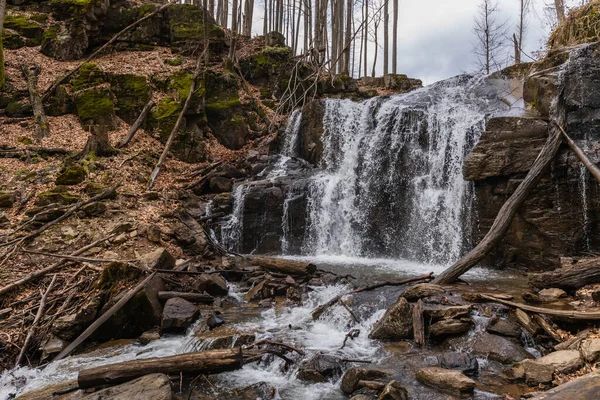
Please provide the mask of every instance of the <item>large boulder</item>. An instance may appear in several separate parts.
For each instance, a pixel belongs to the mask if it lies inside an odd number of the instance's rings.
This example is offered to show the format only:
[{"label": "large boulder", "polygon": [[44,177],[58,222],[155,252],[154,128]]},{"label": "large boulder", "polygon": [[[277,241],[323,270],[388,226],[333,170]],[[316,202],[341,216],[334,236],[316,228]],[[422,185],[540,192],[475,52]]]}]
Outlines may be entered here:
[{"label": "large boulder", "polygon": [[226,280],[222,276],[218,274],[201,274],[198,278],[194,285],[195,289],[201,292],[205,291],[207,293],[213,296],[224,296],[228,294],[228,288]]},{"label": "large boulder", "polygon": [[188,328],[197,318],[200,314],[198,307],[188,301],[181,298],[172,298],[166,301],[163,312],[161,327],[163,332],[176,331],[182,331]]},{"label": "large boulder", "polygon": [[372,339],[389,340],[399,340],[412,338],[413,332],[411,308],[407,300],[403,297],[400,297],[386,312],[379,321],[376,322],[371,331],[368,337]]},{"label": "large boulder", "polygon": [[583,366],[583,360],[581,359],[579,351],[575,350],[561,350],[548,354],[540,359],[536,360],[539,364],[549,365],[555,368],[558,373],[568,373],[577,370]]},{"label": "large boulder", "polygon": [[480,355],[501,363],[510,364],[524,360],[533,358],[533,356],[524,349],[521,345],[516,342],[501,336],[494,335],[484,332],[480,332],[473,343],[472,350],[473,354]]}]

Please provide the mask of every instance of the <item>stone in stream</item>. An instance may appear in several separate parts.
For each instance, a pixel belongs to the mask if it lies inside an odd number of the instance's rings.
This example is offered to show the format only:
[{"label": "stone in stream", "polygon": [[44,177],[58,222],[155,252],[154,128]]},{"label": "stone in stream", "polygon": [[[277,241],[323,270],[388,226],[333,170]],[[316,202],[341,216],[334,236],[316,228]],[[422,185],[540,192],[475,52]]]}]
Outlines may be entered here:
[{"label": "stone in stream", "polygon": [[149,374],[128,382],[101,390],[83,397],[82,400],[102,400],[106,399],[117,400],[145,400],[149,399],[156,400],[170,400],[173,398],[171,390],[171,381],[167,375],[160,373]]},{"label": "stone in stream", "polygon": [[426,367],[428,368],[423,368],[418,371],[416,377],[418,381],[426,385],[434,387],[447,392],[456,393],[460,395],[467,395],[472,393],[475,387],[475,381],[474,381],[466,376],[461,372],[457,370],[450,370],[437,367]]},{"label": "stone in stream", "polygon": [[49,338],[39,347],[42,351],[41,361],[47,360],[50,356],[55,355],[64,349],[68,344],[67,342],[51,334],[50,334]]},{"label": "stone in stream", "polygon": [[161,329],[163,332],[172,331],[181,331],[188,328],[200,314],[198,307],[190,302],[181,298],[175,298],[168,299],[163,310]]},{"label": "stone in stream", "polygon": [[520,338],[522,331],[520,327],[516,324],[510,321],[500,318],[496,318],[491,320],[486,327],[486,331],[490,333],[508,337]]},{"label": "stone in stream", "polygon": [[558,288],[547,288],[549,289],[544,289],[539,292],[539,296],[542,298],[550,300],[557,300],[568,296],[566,292],[562,289]]},{"label": "stone in stream", "polygon": [[277,392],[276,388],[275,388],[266,382],[259,382],[238,390],[233,394],[234,398],[238,398],[244,400],[255,400],[259,399],[264,400],[273,400],[276,398]]},{"label": "stone in stream", "polygon": [[479,365],[476,357],[468,353],[449,352],[438,356],[438,362],[440,367],[446,369],[450,369],[459,370],[466,374],[473,374],[477,373],[479,369]]},{"label": "stone in stream", "polygon": [[149,330],[142,333],[139,338],[139,342],[143,345],[145,345],[153,341],[157,340],[161,338],[160,330],[158,328],[154,328],[154,329]]},{"label": "stone in stream", "polygon": [[463,319],[459,320],[453,319],[445,319],[435,323],[430,326],[428,331],[430,336],[439,338],[440,337],[453,336],[462,334],[467,332],[474,326],[473,322],[469,319]]},{"label": "stone in stream", "polygon": [[504,337],[483,332],[481,332],[476,338],[473,344],[472,350],[473,354],[487,357],[491,360],[506,364],[512,364],[527,359],[533,358],[533,356],[529,353],[519,344],[509,339]]},{"label": "stone in stream", "polygon": [[167,269],[171,270],[175,267],[176,261],[174,257],[164,248],[160,247],[151,252],[144,255],[140,258],[140,267],[150,270],[159,269]]},{"label": "stone in stream", "polygon": [[300,364],[297,375],[297,378],[304,381],[315,382],[324,382],[330,379],[337,379],[342,375],[344,364],[338,357],[319,353],[309,360],[304,361]]},{"label": "stone in stream", "polygon": [[429,306],[424,308],[424,314],[429,317],[433,320],[448,319],[468,317],[472,309],[471,305],[464,305],[460,306]]},{"label": "stone in stream", "polygon": [[226,280],[218,274],[201,274],[198,278],[194,285],[194,289],[203,292],[204,291],[213,296],[224,296],[228,294],[228,288]]},{"label": "stone in stream", "polygon": [[346,394],[350,394],[359,389],[358,382],[361,380],[375,380],[387,377],[388,375],[386,372],[374,369],[369,369],[354,367],[352,367],[345,372],[342,378],[340,389]]},{"label": "stone in stream", "polygon": [[581,359],[579,351],[575,350],[561,350],[549,354],[535,361],[542,364],[549,365],[554,367],[558,373],[568,373],[577,370],[583,366],[583,360]]},{"label": "stone in stream", "polygon": [[533,386],[536,386],[540,384],[547,384],[552,382],[554,370],[556,369],[551,365],[541,363],[536,360],[524,360],[519,364],[522,369],[523,367],[524,376],[526,383]]},{"label": "stone in stream", "polygon": [[380,320],[375,323],[371,332],[368,337],[372,339],[389,340],[396,340],[412,338],[413,333],[411,308],[407,300],[403,297],[399,297],[397,301],[388,309]]},{"label": "stone in stream", "polygon": [[403,292],[402,296],[409,301],[415,301],[423,298],[441,294],[445,292],[444,288],[438,285],[427,283],[421,283],[412,286],[408,288]]},{"label": "stone in stream", "polygon": [[391,380],[385,387],[379,396],[377,400],[409,400],[408,394],[405,388],[401,386],[397,381]]},{"label": "stone in stream", "polygon": [[533,400],[580,400],[596,399],[600,398],[600,371],[596,371],[574,379],[564,384],[554,388],[546,392],[537,395],[531,398]]},{"label": "stone in stream", "polygon": [[582,342],[580,350],[581,354],[586,362],[590,363],[594,363],[600,359],[600,339],[594,338],[596,339],[587,339]]},{"label": "stone in stream", "polygon": [[362,394],[358,394],[358,395],[351,397],[350,400],[372,400],[372,398],[366,395]]}]

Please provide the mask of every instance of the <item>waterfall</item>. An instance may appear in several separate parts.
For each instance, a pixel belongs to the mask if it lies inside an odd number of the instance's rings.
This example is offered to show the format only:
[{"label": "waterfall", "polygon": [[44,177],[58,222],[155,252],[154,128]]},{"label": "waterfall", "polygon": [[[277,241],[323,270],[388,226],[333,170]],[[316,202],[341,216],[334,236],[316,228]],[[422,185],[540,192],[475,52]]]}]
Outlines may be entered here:
[{"label": "waterfall", "polygon": [[[420,262],[443,264],[460,257],[470,237],[470,204],[472,197],[472,185],[462,179],[463,160],[477,141],[488,115],[507,108],[498,99],[495,91],[485,78],[461,76],[407,94],[373,98],[363,102],[330,99],[324,101],[322,144],[323,150],[319,163],[308,178],[306,185],[292,189],[293,185],[281,186],[283,193],[280,228],[281,254],[316,256],[345,256],[367,258],[409,259]],[[281,151],[276,161],[263,178],[275,185],[290,173],[288,164],[298,156],[303,114],[297,110],[289,118],[280,147]],[[234,193],[234,212],[222,230],[221,243],[232,250],[240,250],[239,243],[243,235],[244,197],[255,183],[251,181],[236,186]],[[303,196],[305,200],[304,217],[306,225],[301,245],[296,247],[302,254],[293,254],[290,222],[293,217],[288,205]]]}]

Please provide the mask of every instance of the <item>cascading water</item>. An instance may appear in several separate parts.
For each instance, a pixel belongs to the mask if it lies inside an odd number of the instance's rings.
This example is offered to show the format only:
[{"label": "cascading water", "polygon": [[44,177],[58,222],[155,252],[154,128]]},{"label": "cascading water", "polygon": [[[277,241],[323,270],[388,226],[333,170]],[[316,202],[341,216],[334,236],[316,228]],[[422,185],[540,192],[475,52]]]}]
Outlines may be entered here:
[{"label": "cascading water", "polygon": [[[459,257],[470,237],[470,219],[471,185],[462,179],[462,166],[464,158],[475,144],[489,114],[508,109],[498,99],[496,90],[485,78],[461,76],[408,94],[374,98],[358,104],[349,100],[325,100],[322,141],[323,151],[317,170],[312,173],[302,191],[288,189],[284,194],[280,237],[282,254],[287,255],[404,259],[429,263],[444,264]],[[283,139],[280,157],[265,178],[274,182],[286,175],[290,157],[298,157],[303,115],[296,111],[290,118]],[[239,243],[243,235],[244,195],[255,182],[247,182],[237,186],[234,192],[234,212],[222,233],[222,243],[232,250],[240,250]],[[306,223],[299,254],[291,252],[289,201],[306,196],[304,215]]]}]

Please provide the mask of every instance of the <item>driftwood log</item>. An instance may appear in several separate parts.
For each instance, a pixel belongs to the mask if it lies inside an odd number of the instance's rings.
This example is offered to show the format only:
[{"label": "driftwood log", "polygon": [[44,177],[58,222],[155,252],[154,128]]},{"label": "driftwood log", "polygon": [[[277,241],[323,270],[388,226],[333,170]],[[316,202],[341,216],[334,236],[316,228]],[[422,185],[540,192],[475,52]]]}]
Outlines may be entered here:
[{"label": "driftwood log", "polygon": [[546,288],[560,288],[569,291],[576,290],[586,285],[596,283],[600,283],[600,257],[594,257],[596,258],[584,259],[570,266],[559,268],[553,271],[529,275],[529,284],[533,287],[541,289]]},{"label": "driftwood log", "polygon": [[425,326],[423,312],[423,302],[420,298],[414,306],[413,304],[412,309],[413,334],[415,344],[421,348],[425,347]]},{"label": "driftwood log", "polygon": [[181,298],[194,303],[210,304],[214,302],[214,297],[204,293],[191,293],[185,292],[163,291],[159,291],[158,294],[158,300],[165,301],[172,298]]},{"label": "driftwood log", "polygon": [[40,70],[40,66],[30,66],[22,65],[21,68],[26,79],[32,108],[34,116],[35,124],[36,139],[39,143],[44,138],[50,135],[49,123],[43,107],[42,100],[39,94],[38,87],[38,77]]},{"label": "driftwood log", "polygon": [[244,363],[241,348],[232,348],[234,349],[215,350],[164,357],[134,360],[87,369],[81,370],[78,376],[78,383],[80,390],[109,384],[117,384],[129,381],[145,375],[154,373],[177,374],[191,374],[196,375],[217,373],[241,369]]},{"label": "driftwood log", "polygon": [[142,125],[148,115],[156,103],[152,100],[146,104],[142,110],[140,114],[130,129],[127,136],[123,140],[118,142],[116,145],[117,148],[121,148],[126,146],[130,143],[133,138],[135,134]]},{"label": "driftwood log", "polygon": [[500,299],[489,295],[481,295],[481,297],[487,300],[514,307],[522,310],[561,318],[569,320],[586,320],[593,321],[600,320],[600,311],[584,312],[578,311],[560,310],[538,307],[522,304]]},{"label": "driftwood log", "polygon": [[248,258],[251,263],[260,267],[268,271],[291,275],[307,276],[312,275],[316,272],[317,266],[311,263],[300,261],[264,256],[249,256]]},{"label": "driftwood log", "polygon": [[552,125],[550,129],[550,135],[526,176],[514,192],[501,208],[491,228],[478,245],[432,281],[436,284],[449,284],[454,282],[462,275],[481,261],[500,241],[504,236],[511,224],[515,215],[527,198],[531,192],[537,185],[543,174],[547,169],[561,145],[562,137],[560,129]]}]

